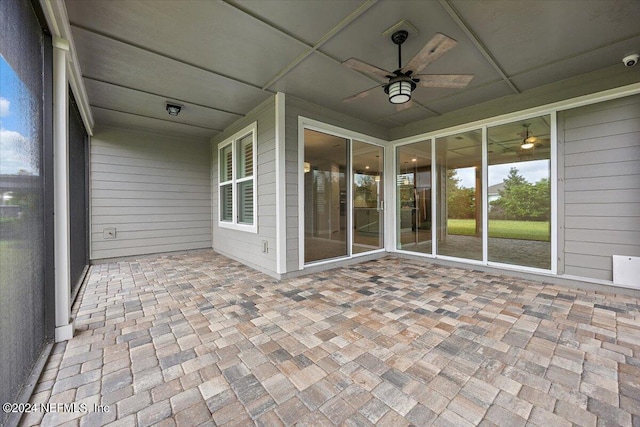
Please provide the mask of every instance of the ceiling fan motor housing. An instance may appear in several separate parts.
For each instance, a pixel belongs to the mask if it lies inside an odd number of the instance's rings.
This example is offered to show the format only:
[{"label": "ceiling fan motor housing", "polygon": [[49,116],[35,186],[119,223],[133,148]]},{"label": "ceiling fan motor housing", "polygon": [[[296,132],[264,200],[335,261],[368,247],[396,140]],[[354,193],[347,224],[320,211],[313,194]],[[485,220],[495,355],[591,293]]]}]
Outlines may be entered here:
[{"label": "ceiling fan motor housing", "polygon": [[395,44],[400,45],[408,38],[408,31],[404,30],[400,30],[395,32],[394,32],[391,37],[392,40]]}]

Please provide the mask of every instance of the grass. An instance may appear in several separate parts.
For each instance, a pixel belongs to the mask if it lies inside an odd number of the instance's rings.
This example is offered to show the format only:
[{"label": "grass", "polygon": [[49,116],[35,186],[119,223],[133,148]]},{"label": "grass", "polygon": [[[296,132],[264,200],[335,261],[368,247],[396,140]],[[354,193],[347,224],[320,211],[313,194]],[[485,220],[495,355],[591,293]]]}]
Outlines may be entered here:
[{"label": "grass", "polygon": [[15,243],[12,241],[0,240],[0,273],[0,290],[4,293],[10,291],[20,278],[15,276],[17,276],[16,267],[24,264],[25,263],[23,251],[15,248]]},{"label": "grass", "polygon": [[[489,220],[489,237],[544,241],[550,241],[549,221],[524,221],[502,220]],[[475,235],[475,221],[472,219],[448,219],[448,233],[452,235]]]},{"label": "grass", "polygon": [[0,217],[0,223],[13,223],[17,222],[22,218],[16,217]]}]

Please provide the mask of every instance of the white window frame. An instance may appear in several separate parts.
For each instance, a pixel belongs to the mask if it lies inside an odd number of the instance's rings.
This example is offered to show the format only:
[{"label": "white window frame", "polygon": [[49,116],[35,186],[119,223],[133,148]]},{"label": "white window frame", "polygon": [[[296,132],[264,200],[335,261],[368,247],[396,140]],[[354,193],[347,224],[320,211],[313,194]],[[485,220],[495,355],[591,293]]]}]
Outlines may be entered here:
[{"label": "white window frame", "polygon": [[[258,233],[257,186],[257,121],[252,123],[218,144],[217,168],[218,172],[218,227],[254,233]],[[253,188],[253,224],[239,223],[238,218],[239,212],[238,185],[244,182],[252,182]],[[237,177],[238,172],[237,167],[239,161],[238,156],[238,141],[252,134],[252,141],[253,169],[251,175],[240,178]],[[232,220],[228,221],[222,220],[222,210],[221,193],[222,187],[231,185],[232,191]],[[222,168],[220,167],[222,150],[231,144],[232,160],[232,180],[221,181]]]}]

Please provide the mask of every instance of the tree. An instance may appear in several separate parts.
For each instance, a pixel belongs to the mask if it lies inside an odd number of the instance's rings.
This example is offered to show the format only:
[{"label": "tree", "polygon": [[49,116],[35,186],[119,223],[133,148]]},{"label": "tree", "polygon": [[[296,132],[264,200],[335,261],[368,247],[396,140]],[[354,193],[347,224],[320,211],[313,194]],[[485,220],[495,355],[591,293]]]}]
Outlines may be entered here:
[{"label": "tree", "polygon": [[451,169],[447,171],[447,202],[448,218],[457,219],[471,219],[475,218],[475,190],[472,188],[460,187],[460,180],[455,169]]},{"label": "tree", "polygon": [[517,168],[512,167],[508,175],[504,180],[504,188],[499,191],[500,198],[491,203],[491,217],[494,219],[527,220],[539,221],[548,220],[550,216],[550,184],[547,178],[542,179],[535,184],[529,183],[523,176],[519,175]]}]

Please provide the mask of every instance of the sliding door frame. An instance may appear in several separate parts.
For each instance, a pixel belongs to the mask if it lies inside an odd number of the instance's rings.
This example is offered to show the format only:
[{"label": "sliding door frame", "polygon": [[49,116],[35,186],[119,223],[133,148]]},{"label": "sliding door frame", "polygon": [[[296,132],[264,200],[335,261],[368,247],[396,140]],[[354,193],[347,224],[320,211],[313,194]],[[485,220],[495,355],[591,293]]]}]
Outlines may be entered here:
[{"label": "sliding door frame", "polygon": [[[387,218],[389,210],[386,209],[386,202],[383,208],[384,227],[383,234],[383,247],[375,250],[353,254],[353,167],[353,140],[381,147],[385,156],[383,166],[383,171],[386,176],[388,169],[387,148],[389,143],[381,139],[305,117],[299,115],[298,120],[298,222],[299,232],[298,237],[299,269],[350,259],[387,251],[387,226],[389,222]],[[348,140],[348,151],[349,155],[347,161],[347,208],[347,256],[305,263],[305,210],[304,171],[305,139],[304,134],[305,130],[315,131]],[[384,184],[384,201],[389,200],[386,196],[388,187],[387,179]]]}]

